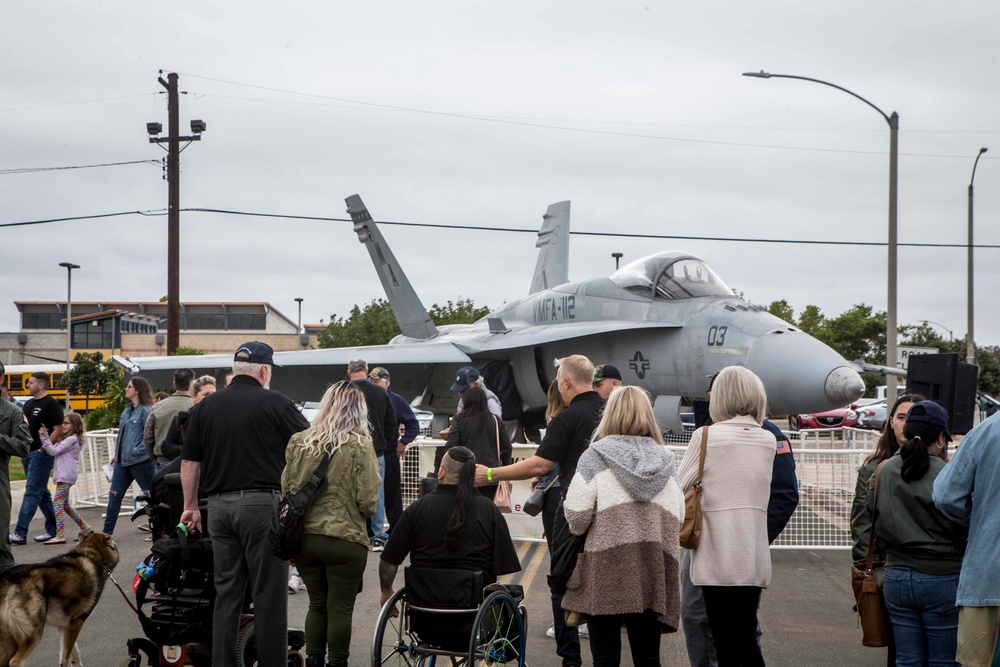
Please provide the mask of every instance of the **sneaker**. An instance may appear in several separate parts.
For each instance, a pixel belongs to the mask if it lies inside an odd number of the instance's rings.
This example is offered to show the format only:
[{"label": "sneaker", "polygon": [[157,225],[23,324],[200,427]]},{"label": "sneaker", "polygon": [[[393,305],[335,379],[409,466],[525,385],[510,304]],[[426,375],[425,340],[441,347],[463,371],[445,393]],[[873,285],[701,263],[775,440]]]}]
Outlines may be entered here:
[{"label": "sneaker", "polygon": [[46,542],[54,538],[54,535],[50,534],[47,532],[33,538],[35,542],[42,543]]},{"label": "sneaker", "polygon": [[295,594],[299,590],[305,589],[304,583],[300,576],[293,574],[288,581],[288,590],[289,594]]},{"label": "sneaker", "polygon": [[385,544],[382,540],[376,538],[371,541],[371,552],[381,552],[384,550]]},{"label": "sneaker", "polygon": [[[579,637],[585,639],[589,639],[589,629],[586,623],[578,627]],[[546,635],[548,638],[555,639],[555,630],[553,625],[546,631]]]},{"label": "sneaker", "polygon": [[19,535],[15,532],[10,532],[9,539],[12,545],[26,545],[26,537]]}]

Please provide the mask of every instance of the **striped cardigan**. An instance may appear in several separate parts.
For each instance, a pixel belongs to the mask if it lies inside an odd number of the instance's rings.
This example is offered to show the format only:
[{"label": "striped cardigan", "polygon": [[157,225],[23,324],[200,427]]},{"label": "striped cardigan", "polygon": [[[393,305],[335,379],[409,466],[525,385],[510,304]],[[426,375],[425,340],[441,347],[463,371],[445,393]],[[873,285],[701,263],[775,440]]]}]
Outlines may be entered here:
[{"label": "striped cardigan", "polygon": [[680,612],[679,547],[679,529],[683,519],[684,505],[672,453],[650,438],[633,436],[609,436],[592,444],[581,457],[564,502],[564,511],[571,533],[578,535],[587,533],[584,550],[568,583],[563,608],[591,615],[616,615],[654,611],[665,632],[674,632],[678,629]]}]

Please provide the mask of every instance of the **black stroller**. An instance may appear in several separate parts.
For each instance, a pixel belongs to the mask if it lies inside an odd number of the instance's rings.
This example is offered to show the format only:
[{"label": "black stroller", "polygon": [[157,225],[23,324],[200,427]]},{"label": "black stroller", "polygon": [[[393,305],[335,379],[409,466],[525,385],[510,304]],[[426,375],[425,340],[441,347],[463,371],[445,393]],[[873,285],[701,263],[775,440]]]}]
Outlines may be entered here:
[{"label": "black stroller", "polygon": [[[215,597],[211,540],[208,535],[190,536],[179,523],[183,502],[178,459],[157,473],[148,496],[140,496],[136,499],[147,504],[132,515],[132,520],[145,516],[149,519],[154,542],[149,555],[137,568],[133,584],[137,612],[145,637],[130,638],[127,643],[128,657],[121,663],[122,667],[169,665],[211,666],[212,617]],[[238,667],[254,667],[257,663],[252,604],[248,596],[240,623],[237,644]],[[301,650],[305,642],[304,631],[288,629],[288,667],[303,667],[305,661]],[[202,501],[203,525],[207,526],[207,512]]]}]

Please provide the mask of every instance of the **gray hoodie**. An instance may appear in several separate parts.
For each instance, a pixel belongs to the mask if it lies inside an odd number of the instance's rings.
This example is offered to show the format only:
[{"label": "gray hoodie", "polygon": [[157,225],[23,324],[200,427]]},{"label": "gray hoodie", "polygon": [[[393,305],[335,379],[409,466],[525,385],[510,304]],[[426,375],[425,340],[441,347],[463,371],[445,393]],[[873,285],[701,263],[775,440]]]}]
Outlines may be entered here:
[{"label": "gray hoodie", "polygon": [[584,477],[588,481],[602,469],[608,468],[631,496],[637,500],[647,502],[656,496],[676,474],[672,452],[649,437],[612,435],[594,442],[581,459],[578,470]]}]

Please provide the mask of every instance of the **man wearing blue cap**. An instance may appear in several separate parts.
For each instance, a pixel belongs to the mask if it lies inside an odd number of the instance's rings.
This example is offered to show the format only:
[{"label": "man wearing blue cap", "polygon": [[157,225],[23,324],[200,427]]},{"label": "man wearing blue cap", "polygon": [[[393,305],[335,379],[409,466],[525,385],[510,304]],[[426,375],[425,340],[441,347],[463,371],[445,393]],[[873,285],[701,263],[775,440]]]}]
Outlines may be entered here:
[{"label": "man wearing blue cap", "polygon": [[246,588],[249,584],[256,610],[264,611],[254,618],[259,667],[284,667],[287,663],[287,562],[272,555],[267,534],[279,500],[281,474],[285,464],[285,448],[292,435],[310,427],[290,398],[268,389],[275,364],[271,346],[257,341],[242,344],[234,355],[232,384],[208,396],[189,413],[182,453],[181,476],[184,493],[184,511],[180,520],[192,531],[201,531],[202,522],[198,504],[199,485],[209,504],[209,532],[212,537],[216,598],[213,616],[212,664],[235,666],[237,637]]}]

